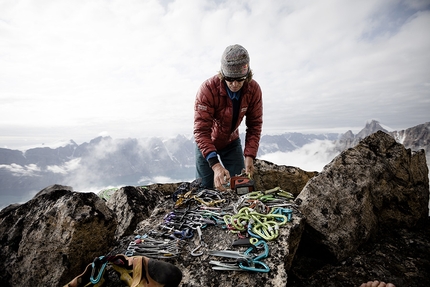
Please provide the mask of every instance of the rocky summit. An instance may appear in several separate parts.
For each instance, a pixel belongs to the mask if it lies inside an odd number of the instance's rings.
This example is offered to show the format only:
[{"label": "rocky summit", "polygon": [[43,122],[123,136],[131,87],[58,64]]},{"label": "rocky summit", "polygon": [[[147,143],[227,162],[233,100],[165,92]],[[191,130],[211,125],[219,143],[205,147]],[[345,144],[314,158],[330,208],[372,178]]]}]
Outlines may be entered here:
[{"label": "rocky summit", "polygon": [[[370,280],[383,280],[399,286],[430,286],[430,263],[429,180],[425,152],[421,150],[413,152],[399,143],[389,134],[380,131],[364,138],[356,145],[342,152],[319,173],[307,172],[295,167],[278,166],[266,161],[256,160],[255,189],[240,196],[235,191],[223,193],[201,189],[198,181],[170,184],[157,184],[145,186],[127,186],[98,194],[74,191],[70,186],[54,185],[46,188],[26,203],[10,205],[0,211],[0,282],[2,286],[63,286],[105,257],[112,258],[119,254],[128,256],[145,255],[155,262],[163,261],[177,266],[182,272],[181,286],[357,286]],[[100,276],[104,286],[129,286],[123,282],[125,277],[113,263],[105,265],[104,273],[94,267],[94,278]],[[94,282],[87,286],[98,286],[102,284]],[[252,244],[246,234],[252,235]],[[159,272],[155,269],[149,275]]]}]

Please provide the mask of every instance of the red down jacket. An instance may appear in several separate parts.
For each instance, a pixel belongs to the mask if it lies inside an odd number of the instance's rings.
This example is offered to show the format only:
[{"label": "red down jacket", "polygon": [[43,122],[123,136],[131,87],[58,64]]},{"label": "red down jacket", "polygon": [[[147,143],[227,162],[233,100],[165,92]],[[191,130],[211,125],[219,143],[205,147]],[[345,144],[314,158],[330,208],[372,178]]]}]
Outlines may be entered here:
[{"label": "red down jacket", "polygon": [[255,81],[245,82],[241,90],[241,100],[237,124],[232,129],[233,109],[232,102],[227,93],[225,83],[216,75],[205,81],[200,87],[196,96],[194,111],[194,136],[198,147],[205,158],[210,152],[220,150],[227,146],[231,142],[239,138],[239,130],[238,128],[244,117],[246,117],[246,134],[245,141],[244,156],[248,156],[255,158],[257,154],[261,134],[263,118],[262,109],[262,92],[259,84]]}]

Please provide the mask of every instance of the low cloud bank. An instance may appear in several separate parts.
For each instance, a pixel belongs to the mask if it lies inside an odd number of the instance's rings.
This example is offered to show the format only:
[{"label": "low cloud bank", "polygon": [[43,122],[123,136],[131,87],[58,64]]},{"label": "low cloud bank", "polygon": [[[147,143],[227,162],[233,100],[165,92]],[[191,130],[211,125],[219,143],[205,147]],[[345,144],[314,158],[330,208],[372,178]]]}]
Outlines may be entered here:
[{"label": "low cloud bank", "polygon": [[311,143],[307,144],[302,147],[290,152],[276,152],[263,155],[260,159],[268,161],[278,165],[282,165],[298,167],[304,170],[309,171],[322,171],[323,167],[328,164],[331,160],[339,154],[339,150],[336,150],[336,145],[333,141],[327,140],[316,140]]},{"label": "low cloud bank", "polygon": [[10,172],[13,176],[18,176],[16,177],[23,176],[39,176],[38,172],[42,171],[41,170],[36,164],[32,164],[21,166],[23,165],[16,164],[15,163],[8,165],[3,165],[5,164],[0,165],[0,169],[4,169]]}]

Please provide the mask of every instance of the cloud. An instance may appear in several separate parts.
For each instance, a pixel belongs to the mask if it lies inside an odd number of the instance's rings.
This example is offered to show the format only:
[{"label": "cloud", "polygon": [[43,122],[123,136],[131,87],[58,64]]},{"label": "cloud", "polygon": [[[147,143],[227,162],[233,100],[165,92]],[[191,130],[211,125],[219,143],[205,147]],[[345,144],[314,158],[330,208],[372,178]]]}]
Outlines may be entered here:
[{"label": "cloud", "polygon": [[145,176],[140,179],[139,178],[138,184],[142,185],[159,184],[166,184],[184,182],[191,182],[196,178],[174,178],[166,176],[159,176],[149,177]]},{"label": "cloud", "polygon": [[428,121],[429,95],[430,40],[427,36],[430,18],[428,1],[319,1],[187,1],[183,0],[167,1],[42,1],[19,0],[0,3],[0,101],[0,140],[2,144],[14,145],[25,140],[42,142],[73,139],[78,142],[87,141],[104,131],[114,138],[192,134],[194,98],[200,84],[218,71],[221,53],[227,45],[238,43],[244,45],[250,53],[252,69],[263,90],[265,130],[274,132],[359,127],[369,118],[379,118],[385,124],[401,129]]},{"label": "cloud", "polygon": [[18,164],[13,163],[9,165],[3,165],[5,164],[0,165],[0,168],[6,169],[7,171],[11,172],[13,176],[18,176],[16,177],[23,176],[41,176],[37,173],[41,171],[41,169],[35,164],[31,164],[22,166]]},{"label": "cloud", "polygon": [[277,152],[263,155],[261,158],[262,160],[266,160],[274,163],[278,165],[282,165],[298,167],[304,170],[309,171],[316,171],[321,172],[325,165],[331,162],[340,152],[336,150],[336,146],[335,142],[328,140],[316,140],[311,143],[307,144],[302,147],[290,152]]},{"label": "cloud", "polygon": [[66,162],[61,166],[55,165],[50,165],[46,167],[47,171],[49,171],[53,173],[57,173],[65,175],[76,170],[80,168],[81,166],[80,164],[81,158],[76,158]]}]

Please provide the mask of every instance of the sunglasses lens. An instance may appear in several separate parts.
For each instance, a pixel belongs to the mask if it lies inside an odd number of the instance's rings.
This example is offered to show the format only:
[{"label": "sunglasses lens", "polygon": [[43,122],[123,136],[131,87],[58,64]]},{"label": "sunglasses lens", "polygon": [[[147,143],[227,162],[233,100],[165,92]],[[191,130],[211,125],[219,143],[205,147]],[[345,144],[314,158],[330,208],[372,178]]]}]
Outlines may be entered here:
[{"label": "sunglasses lens", "polygon": [[245,80],[246,78],[247,77],[235,78],[225,77],[225,80],[229,82],[235,82],[233,81],[241,82]]}]

